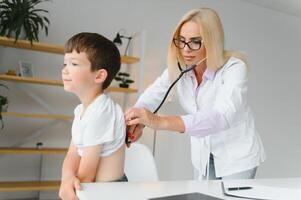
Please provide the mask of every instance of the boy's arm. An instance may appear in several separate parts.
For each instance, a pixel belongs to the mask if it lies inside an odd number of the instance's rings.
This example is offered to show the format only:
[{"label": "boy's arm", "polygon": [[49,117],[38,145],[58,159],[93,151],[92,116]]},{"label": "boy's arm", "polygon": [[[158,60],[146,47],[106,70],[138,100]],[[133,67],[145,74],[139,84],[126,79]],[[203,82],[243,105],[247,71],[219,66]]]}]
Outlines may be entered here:
[{"label": "boy's arm", "polygon": [[63,163],[62,172],[62,179],[59,194],[60,198],[64,200],[78,200],[75,193],[75,189],[79,190],[80,189],[81,189],[79,181],[76,176],[76,173],[79,165],[80,159],[80,157],[77,152],[76,147],[73,143],[72,140],[69,147],[69,149]]},{"label": "boy's arm", "polygon": [[79,178],[80,182],[94,182],[99,164],[100,158],[101,146],[99,145],[94,145],[96,146],[85,147],[83,151],[83,155],[82,155],[77,173],[77,177]]},{"label": "boy's arm", "polygon": [[71,176],[75,176],[78,169],[79,165],[81,159],[77,152],[77,151],[76,147],[72,141],[71,142],[68,151],[63,163],[62,172],[62,180],[68,179]]}]

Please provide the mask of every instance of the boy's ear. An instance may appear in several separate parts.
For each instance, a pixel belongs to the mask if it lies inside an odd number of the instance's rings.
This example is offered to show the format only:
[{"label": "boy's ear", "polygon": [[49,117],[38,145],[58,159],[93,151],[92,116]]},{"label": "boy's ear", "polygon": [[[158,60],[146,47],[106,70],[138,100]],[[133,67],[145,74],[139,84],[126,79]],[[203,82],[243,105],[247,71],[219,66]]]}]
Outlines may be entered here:
[{"label": "boy's ear", "polygon": [[99,69],[99,71],[98,69],[95,77],[95,82],[100,84],[104,82],[106,79],[108,75],[107,70],[103,69]]}]

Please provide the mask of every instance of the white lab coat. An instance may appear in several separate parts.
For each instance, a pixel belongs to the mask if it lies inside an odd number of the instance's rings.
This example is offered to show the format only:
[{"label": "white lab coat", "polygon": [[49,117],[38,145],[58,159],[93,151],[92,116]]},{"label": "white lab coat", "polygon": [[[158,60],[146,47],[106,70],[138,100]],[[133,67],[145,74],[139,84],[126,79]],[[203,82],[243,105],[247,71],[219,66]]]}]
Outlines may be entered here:
[{"label": "white lab coat", "polygon": [[[231,57],[223,67],[215,73],[213,80],[206,81],[204,86],[206,90],[200,89],[195,97],[190,74],[184,74],[177,84],[177,92],[179,101],[184,110],[189,114],[194,114],[197,118],[197,112],[206,113],[213,109],[221,114],[222,118],[227,126],[220,129],[214,128],[214,123],[207,136],[203,137],[191,136],[191,158],[194,168],[199,171],[200,175],[205,175],[210,153],[214,155],[216,177],[221,177],[229,175],[256,167],[265,160],[265,155],[263,145],[254,125],[254,119],[246,99],[247,83],[247,69],[245,63],[236,58]],[[135,106],[147,108],[152,111],[158,106],[171,83],[170,82],[168,72],[166,69],[163,74],[140,96]]]}]

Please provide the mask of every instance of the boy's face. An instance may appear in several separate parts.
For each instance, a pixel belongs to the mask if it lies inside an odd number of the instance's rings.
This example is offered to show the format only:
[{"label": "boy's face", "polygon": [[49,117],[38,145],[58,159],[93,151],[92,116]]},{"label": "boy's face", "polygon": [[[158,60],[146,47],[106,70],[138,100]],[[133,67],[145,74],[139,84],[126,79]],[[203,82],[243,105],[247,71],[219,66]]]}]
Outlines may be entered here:
[{"label": "boy's face", "polygon": [[92,88],[96,88],[100,86],[95,83],[95,79],[97,71],[92,73],[91,68],[91,64],[85,52],[82,52],[78,53],[74,50],[73,49],[72,53],[66,53],[64,57],[64,66],[62,70],[62,77],[64,85],[64,89],[69,92],[71,92],[77,95],[77,96],[81,96],[83,95]]}]

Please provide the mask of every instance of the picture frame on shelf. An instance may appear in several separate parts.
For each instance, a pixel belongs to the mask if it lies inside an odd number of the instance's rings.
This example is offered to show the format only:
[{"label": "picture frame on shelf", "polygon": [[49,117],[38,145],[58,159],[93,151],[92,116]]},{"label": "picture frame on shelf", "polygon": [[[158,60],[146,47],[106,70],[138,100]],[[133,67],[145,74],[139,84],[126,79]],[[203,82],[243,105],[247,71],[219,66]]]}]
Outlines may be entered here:
[{"label": "picture frame on shelf", "polygon": [[33,77],[33,70],[32,66],[30,62],[20,61],[19,62],[20,76],[25,77]]}]

